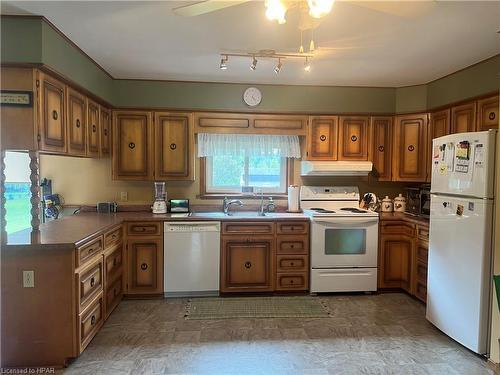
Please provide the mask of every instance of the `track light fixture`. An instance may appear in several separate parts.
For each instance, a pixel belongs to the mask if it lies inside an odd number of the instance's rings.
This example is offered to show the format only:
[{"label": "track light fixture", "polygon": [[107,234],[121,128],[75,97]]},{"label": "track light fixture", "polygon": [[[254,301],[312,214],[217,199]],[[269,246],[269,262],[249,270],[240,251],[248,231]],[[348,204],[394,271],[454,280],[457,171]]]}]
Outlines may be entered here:
[{"label": "track light fixture", "polygon": [[226,55],[221,58],[220,67],[221,70],[227,70],[227,66],[228,56]]},{"label": "track light fixture", "polygon": [[311,69],[311,65],[307,56],[304,63],[304,71],[309,72],[310,72]]},{"label": "track light fixture", "polygon": [[251,66],[250,64],[250,69],[252,70],[256,70],[257,62],[258,62],[256,58],[255,57],[254,55],[253,58]]},{"label": "track light fixture", "polygon": [[274,72],[277,74],[279,74],[281,70],[282,67],[281,58],[278,58],[278,63],[276,67],[274,68]]}]

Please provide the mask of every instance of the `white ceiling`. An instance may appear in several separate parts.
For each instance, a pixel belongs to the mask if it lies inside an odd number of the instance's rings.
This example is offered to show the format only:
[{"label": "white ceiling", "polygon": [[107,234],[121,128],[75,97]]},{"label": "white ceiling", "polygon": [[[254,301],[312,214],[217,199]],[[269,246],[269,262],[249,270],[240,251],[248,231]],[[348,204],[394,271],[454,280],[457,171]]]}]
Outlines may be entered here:
[{"label": "white ceiling", "polygon": [[[219,69],[220,52],[271,49],[281,52],[297,52],[300,43],[299,16],[297,11],[290,11],[285,25],[274,24],[264,17],[264,1],[253,1],[203,15],[189,18],[175,15],[171,8],[187,3],[166,1],[160,2],[92,2],[76,1],[60,2],[38,1],[32,2],[2,1],[2,13],[43,15],[113,76],[120,78],[316,85],[342,85],[394,87],[425,83],[500,53],[500,1],[476,2],[366,2],[336,1],[332,13],[324,18],[314,33],[314,38],[320,49],[314,58],[311,72],[307,73],[302,69],[302,62],[286,60],[280,75],[273,74],[274,62],[260,60],[256,71],[249,70],[250,59],[230,58],[226,72]],[[307,46],[310,33],[303,35]]]}]

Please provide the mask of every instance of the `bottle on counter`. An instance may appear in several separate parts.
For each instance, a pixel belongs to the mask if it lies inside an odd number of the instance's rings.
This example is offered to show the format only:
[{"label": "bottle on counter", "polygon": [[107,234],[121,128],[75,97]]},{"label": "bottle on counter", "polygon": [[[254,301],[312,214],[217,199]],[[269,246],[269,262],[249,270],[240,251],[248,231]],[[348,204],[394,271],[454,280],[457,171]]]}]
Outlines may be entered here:
[{"label": "bottle on counter", "polygon": [[400,193],[394,200],[394,211],[397,212],[405,212],[406,210],[406,198]]}]

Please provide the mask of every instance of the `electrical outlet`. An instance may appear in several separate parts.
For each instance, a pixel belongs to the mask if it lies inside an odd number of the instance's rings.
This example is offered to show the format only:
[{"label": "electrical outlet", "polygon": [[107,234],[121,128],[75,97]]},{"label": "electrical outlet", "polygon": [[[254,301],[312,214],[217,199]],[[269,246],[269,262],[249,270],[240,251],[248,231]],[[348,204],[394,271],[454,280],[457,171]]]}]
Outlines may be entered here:
[{"label": "electrical outlet", "polygon": [[125,190],[125,192],[120,192],[120,200],[123,201],[128,201],[128,194]]},{"label": "electrical outlet", "polygon": [[23,271],[23,287],[26,288],[34,288],[34,271],[32,270],[28,271]]}]

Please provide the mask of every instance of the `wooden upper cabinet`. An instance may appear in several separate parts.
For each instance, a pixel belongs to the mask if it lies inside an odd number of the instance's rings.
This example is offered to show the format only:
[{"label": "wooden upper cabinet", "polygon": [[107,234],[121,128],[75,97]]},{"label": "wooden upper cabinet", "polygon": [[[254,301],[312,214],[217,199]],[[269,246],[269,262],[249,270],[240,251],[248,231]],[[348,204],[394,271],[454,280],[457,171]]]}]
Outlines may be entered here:
[{"label": "wooden upper cabinet", "polygon": [[476,102],[471,102],[462,105],[451,107],[451,133],[473,132],[476,128]]},{"label": "wooden upper cabinet", "polygon": [[113,148],[112,152],[113,166],[113,179],[122,180],[153,180],[154,153],[152,116],[151,112],[139,111],[118,111],[113,113]]},{"label": "wooden upper cabinet", "polygon": [[88,136],[87,155],[93,157],[99,157],[100,149],[100,122],[99,105],[91,100],[88,100],[88,133],[87,131]]},{"label": "wooden upper cabinet", "polygon": [[311,117],[309,124],[309,130],[307,150],[307,160],[337,160],[337,147],[338,125],[338,116],[321,116],[319,117]]},{"label": "wooden upper cabinet", "polygon": [[307,116],[291,115],[273,115],[255,114],[253,117],[253,127],[256,133],[262,132],[265,134],[288,134],[305,135],[307,130],[307,122],[308,118]]},{"label": "wooden upper cabinet", "polygon": [[393,147],[393,163],[392,180],[397,181],[425,182],[427,177],[428,129],[428,114],[417,114],[413,115],[397,116],[395,120]]},{"label": "wooden upper cabinet", "polygon": [[426,181],[430,182],[431,178],[432,164],[432,145],[433,139],[438,138],[442,136],[450,134],[450,120],[451,114],[450,109],[441,110],[441,111],[430,113],[430,122],[428,132],[429,133],[428,140],[428,150],[427,157],[428,163],[427,168],[427,176]]},{"label": "wooden upper cabinet", "polygon": [[494,129],[498,128],[499,120],[499,96],[498,95],[491,97],[480,100],[477,101],[477,118],[476,131],[484,131],[490,129]]},{"label": "wooden upper cabinet", "polygon": [[340,117],[339,122],[338,144],[339,142],[338,160],[368,160],[368,133],[369,117],[352,117]]},{"label": "wooden upper cabinet", "polygon": [[381,181],[391,181],[392,150],[392,141],[393,117],[372,117],[371,122],[372,138],[371,143],[372,147],[371,154],[373,165],[374,174],[377,179]]},{"label": "wooden upper cabinet", "polygon": [[45,151],[57,153],[63,153],[67,152],[66,130],[65,85],[61,82],[45,74],[40,72],[39,75],[40,97],[39,95],[40,105],[39,134],[39,147],[41,151]]},{"label": "wooden upper cabinet", "polygon": [[194,180],[194,140],[192,118],[192,113],[179,113],[155,112],[155,179],[160,180]]},{"label": "wooden upper cabinet", "polygon": [[68,120],[67,124],[68,134],[68,154],[76,156],[86,156],[87,138],[86,129],[87,122],[86,109],[86,98],[78,92],[68,87],[67,90],[67,106]]},{"label": "wooden upper cabinet", "polygon": [[109,155],[111,151],[111,113],[108,109],[101,107],[100,110],[100,119],[101,137],[100,141],[101,153],[102,156]]}]

